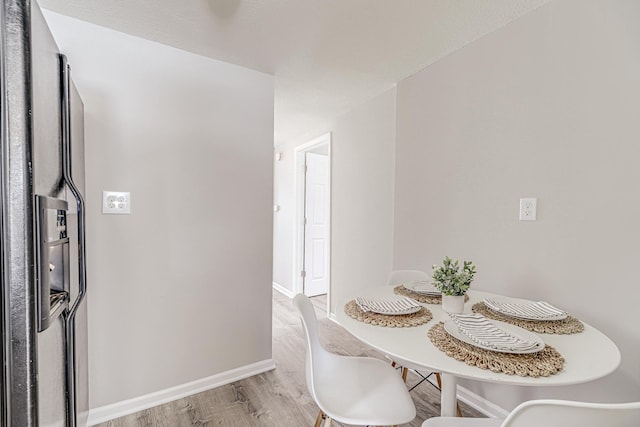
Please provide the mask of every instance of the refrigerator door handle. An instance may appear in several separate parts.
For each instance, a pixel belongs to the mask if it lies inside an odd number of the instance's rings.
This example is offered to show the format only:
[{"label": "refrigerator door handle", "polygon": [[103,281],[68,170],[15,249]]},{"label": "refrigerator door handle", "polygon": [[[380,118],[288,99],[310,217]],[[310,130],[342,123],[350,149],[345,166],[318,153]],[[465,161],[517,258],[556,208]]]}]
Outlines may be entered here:
[{"label": "refrigerator door handle", "polygon": [[71,162],[71,136],[70,85],[69,81],[70,77],[69,66],[67,62],[66,56],[61,54],[62,82],[62,121],[63,143],[63,176],[65,181],[69,187],[77,203],[78,225],[78,241],[79,287],[77,298],[74,302],[70,303],[69,314],[72,319],[86,293],[86,280],[85,215],[85,203],[81,193],[75,184],[72,177]]},{"label": "refrigerator door handle", "polygon": [[62,116],[63,154],[62,159],[63,178],[77,202],[78,232],[78,274],[79,285],[77,298],[70,305],[68,311],[64,314],[65,322],[64,326],[66,338],[66,371],[67,393],[67,427],[76,427],[77,423],[76,394],[76,374],[75,351],[76,347],[75,324],[75,315],[86,294],[86,274],[85,203],[81,193],[73,181],[71,163],[71,114],[70,69],[66,56],[61,54],[60,59],[62,86],[61,106]]}]

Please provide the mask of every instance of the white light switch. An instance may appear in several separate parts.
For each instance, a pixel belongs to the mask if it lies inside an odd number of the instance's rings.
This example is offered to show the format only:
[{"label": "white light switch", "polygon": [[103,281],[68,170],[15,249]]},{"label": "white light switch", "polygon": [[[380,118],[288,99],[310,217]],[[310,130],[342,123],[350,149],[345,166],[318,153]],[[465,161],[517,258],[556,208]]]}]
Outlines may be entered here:
[{"label": "white light switch", "polygon": [[519,221],[535,221],[537,212],[537,198],[521,198],[520,200]]},{"label": "white light switch", "polygon": [[130,192],[103,191],[102,206],[102,214],[131,214],[131,205]]}]

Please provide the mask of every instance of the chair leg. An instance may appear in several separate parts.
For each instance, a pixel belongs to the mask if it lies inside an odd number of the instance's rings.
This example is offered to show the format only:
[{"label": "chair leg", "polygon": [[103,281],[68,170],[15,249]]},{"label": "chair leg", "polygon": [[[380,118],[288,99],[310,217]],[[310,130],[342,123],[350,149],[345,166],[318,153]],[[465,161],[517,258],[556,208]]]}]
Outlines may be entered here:
[{"label": "chair leg", "polygon": [[315,421],[314,427],[320,427],[321,424],[323,419],[325,418],[325,415],[323,411],[321,410],[320,410],[316,419],[316,423]]},{"label": "chair leg", "polygon": [[[399,367],[401,370],[402,374],[402,378],[405,383],[406,383],[407,376],[408,374],[408,370],[406,367],[400,366]],[[397,363],[396,362],[392,360],[391,362],[391,366],[395,368],[397,365]]]},{"label": "chair leg", "polygon": [[442,389],[441,376],[439,372],[436,372],[435,375],[438,386],[438,388]]},{"label": "chair leg", "polygon": [[[440,373],[436,372],[435,371],[435,375],[438,387],[441,391],[442,387],[441,378]],[[408,373],[408,369],[405,367],[401,367],[402,371],[402,378],[405,383],[406,383]],[[463,416],[458,402],[456,400],[456,412],[458,417],[462,417]],[[396,362],[392,360],[391,365],[391,366],[395,368],[396,366]],[[423,377],[423,381],[427,379]],[[414,385],[414,387],[412,389],[416,387]],[[318,427],[318,425],[315,426]]]}]

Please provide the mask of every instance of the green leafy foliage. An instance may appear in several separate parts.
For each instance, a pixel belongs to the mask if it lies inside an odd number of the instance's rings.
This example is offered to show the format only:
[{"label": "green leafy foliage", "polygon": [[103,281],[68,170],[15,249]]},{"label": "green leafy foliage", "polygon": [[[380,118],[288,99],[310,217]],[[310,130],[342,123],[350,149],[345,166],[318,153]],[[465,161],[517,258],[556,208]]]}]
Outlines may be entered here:
[{"label": "green leafy foliage", "polygon": [[446,256],[443,261],[443,265],[432,265],[432,275],[434,287],[444,294],[456,296],[465,295],[470,286],[476,271],[476,268],[471,261],[464,261],[461,271],[458,259],[453,261],[450,257]]}]

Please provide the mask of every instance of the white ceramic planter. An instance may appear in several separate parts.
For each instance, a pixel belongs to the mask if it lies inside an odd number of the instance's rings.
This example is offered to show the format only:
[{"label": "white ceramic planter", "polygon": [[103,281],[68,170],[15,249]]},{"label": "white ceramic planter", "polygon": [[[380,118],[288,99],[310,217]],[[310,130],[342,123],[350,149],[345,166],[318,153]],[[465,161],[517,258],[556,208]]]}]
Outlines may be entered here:
[{"label": "white ceramic planter", "polygon": [[464,295],[458,296],[454,296],[442,294],[442,307],[444,311],[450,313],[455,314],[459,314],[463,313],[464,309],[465,297]]}]

